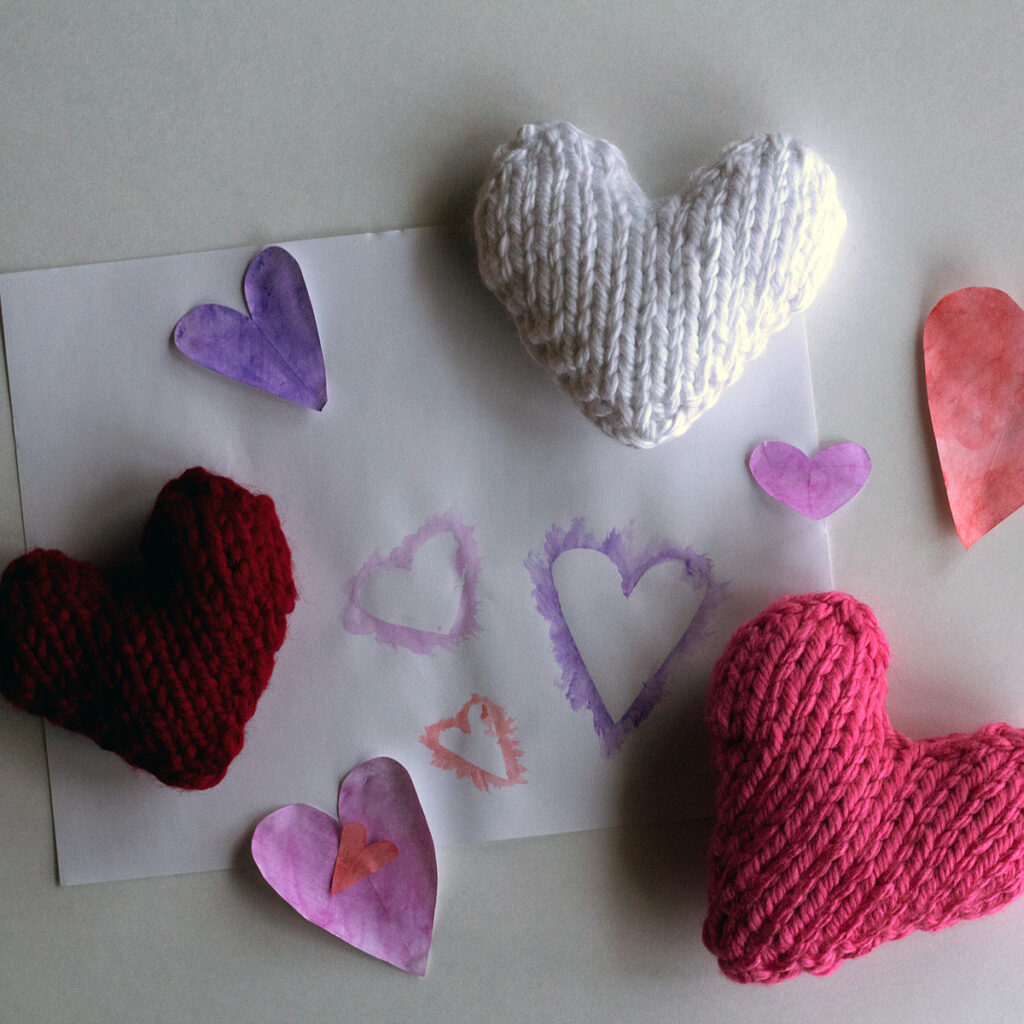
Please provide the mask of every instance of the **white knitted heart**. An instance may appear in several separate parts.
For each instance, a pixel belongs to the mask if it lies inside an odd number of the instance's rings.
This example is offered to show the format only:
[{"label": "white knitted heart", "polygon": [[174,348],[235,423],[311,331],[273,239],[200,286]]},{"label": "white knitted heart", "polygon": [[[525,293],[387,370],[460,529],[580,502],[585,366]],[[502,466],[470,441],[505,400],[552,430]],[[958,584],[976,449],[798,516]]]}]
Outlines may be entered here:
[{"label": "white knitted heart", "polygon": [[846,224],[831,170],[813,153],[787,137],[766,134],[728,147],[717,164],[696,171],[683,194],[650,200],[633,179],[618,147],[564,124],[525,125],[513,142],[498,149],[477,201],[475,223],[479,268],[485,283],[510,310],[528,352],[552,371],[579,408],[606,433],[631,446],[646,448],[683,433],[764,348],[768,337],[810,304],[830,270]]}]

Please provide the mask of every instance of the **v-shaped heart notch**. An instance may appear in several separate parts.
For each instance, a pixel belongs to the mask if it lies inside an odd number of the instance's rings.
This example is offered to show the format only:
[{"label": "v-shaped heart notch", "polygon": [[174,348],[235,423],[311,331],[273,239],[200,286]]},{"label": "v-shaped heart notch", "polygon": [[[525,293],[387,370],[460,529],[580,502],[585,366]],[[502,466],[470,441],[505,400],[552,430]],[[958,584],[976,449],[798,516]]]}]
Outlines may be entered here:
[{"label": "v-shaped heart notch", "polygon": [[366,826],[358,822],[347,822],[342,825],[339,846],[331,881],[331,893],[335,894],[351,887],[392,862],[399,854],[397,846],[389,840],[379,840],[367,846],[366,839]]}]

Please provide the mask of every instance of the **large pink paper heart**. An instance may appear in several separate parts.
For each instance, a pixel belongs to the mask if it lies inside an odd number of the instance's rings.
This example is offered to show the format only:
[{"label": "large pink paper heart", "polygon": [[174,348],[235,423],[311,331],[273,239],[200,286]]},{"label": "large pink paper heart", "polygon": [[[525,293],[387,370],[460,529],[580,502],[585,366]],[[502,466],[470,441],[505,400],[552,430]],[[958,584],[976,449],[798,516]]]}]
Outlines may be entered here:
[{"label": "large pink paper heart", "polygon": [[946,295],[930,312],[923,331],[925,373],[930,413],[944,480],[957,533],[966,549],[1024,503],[1024,311],[1005,293],[994,288],[970,287]]},{"label": "large pink paper heart", "polygon": [[756,481],[766,493],[810,519],[819,520],[826,517],[848,502],[864,486],[871,471],[871,460],[866,450],[858,444],[848,442],[830,446],[818,452],[811,458],[794,446],[778,440],[759,444],[750,455],[749,468]]},{"label": "large pink paper heart", "polygon": [[250,317],[223,305],[209,304],[192,308],[178,321],[173,334],[175,346],[187,357],[222,374],[319,411],[327,402],[326,374],[321,345],[312,306],[298,262],[282,247],[272,246],[262,250],[251,262],[244,277],[244,290]]},{"label": "large pink paper heart", "polygon": [[1024,732],[999,723],[974,732],[913,741],[894,729],[884,708],[889,649],[870,609],[843,593],[785,597],[736,632],[714,671],[707,707],[713,757],[719,776],[710,858],[709,907],[703,939],[727,976],[741,982],[775,983],[801,973],[828,974],[846,960],[918,929],[931,931],[998,910],[1024,891]]},{"label": "large pink paper heart", "polygon": [[[267,816],[258,824],[252,839],[253,858],[267,882],[303,917],[361,950],[416,975],[425,975],[432,936],[437,887],[437,867],[432,837],[408,771],[394,759],[381,757],[360,764],[344,780],[338,798],[338,819],[305,804],[288,805]],[[363,828],[343,832],[343,827],[355,823]],[[392,857],[388,846],[398,849]]]}]

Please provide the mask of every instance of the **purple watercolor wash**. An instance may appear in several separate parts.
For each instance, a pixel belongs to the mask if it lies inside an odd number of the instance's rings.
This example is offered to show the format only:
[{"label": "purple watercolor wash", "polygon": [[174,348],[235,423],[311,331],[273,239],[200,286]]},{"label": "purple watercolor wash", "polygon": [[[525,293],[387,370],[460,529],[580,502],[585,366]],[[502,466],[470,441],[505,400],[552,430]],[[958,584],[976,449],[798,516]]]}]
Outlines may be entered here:
[{"label": "purple watercolor wash", "polygon": [[178,321],[173,336],[175,345],[188,358],[233,379],[246,383],[317,411],[322,410],[328,401],[325,366],[313,309],[299,264],[285,249],[273,245],[261,251],[250,263],[244,278],[244,293],[251,317],[223,305],[209,304],[193,308]]},{"label": "purple watercolor wash", "polygon": [[[531,553],[525,564],[534,585],[533,593],[538,610],[547,621],[554,654],[562,672],[560,684],[573,710],[589,709],[604,755],[610,757],[620,749],[629,733],[645,721],[663,696],[675,661],[690,649],[704,633],[712,613],[721,598],[723,586],[713,580],[711,557],[670,543],[653,543],[638,551],[633,551],[632,530],[612,530],[602,542],[586,531],[583,518],[577,517],[567,531],[555,524],[547,534],[543,554]],[[639,693],[620,720],[613,720],[583,659],[566,621],[554,580],[553,567],[556,559],[565,552],[576,549],[596,550],[610,559],[619,572],[623,595],[628,598],[649,569],[668,561],[680,562],[680,579],[697,592],[703,589],[704,595],[692,619],[681,636],[674,642],[665,658],[644,681]]]},{"label": "purple watercolor wash", "polygon": [[[453,511],[431,517],[415,534],[408,536],[386,556],[375,552],[350,581],[348,587],[348,602],[341,619],[344,628],[352,634],[374,634],[379,642],[395,647],[403,647],[417,654],[430,654],[436,647],[450,652],[480,629],[476,616],[480,563],[472,528],[464,524]],[[374,575],[386,569],[411,570],[417,552],[426,542],[444,533],[449,533],[457,541],[453,567],[455,581],[462,586],[458,606],[453,622],[447,631],[425,630],[385,620],[369,613],[360,603],[360,590]]]},{"label": "purple watercolor wash", "polygon": [[[286,805],[264,818],[255,829],[251,846],[253,857],[263,876],[276,892],[306,919],[362,951],[421,977],[425,974],[432,937],[438,878],[433,840],[411,778],[401,763],[383,756],[360,764],[345,779],[339,791],[337,819],[305,804]],[[344,890],[331,894],[332,879],[344,823],[364,824],[368,843],[390,840],[398,849],[397,857]]]},{"label": "purple watercolor wash", "polygon": [[758,445],[750,456],[749,467],[754,479],[766,493],[808,518],[818,520],[827,517],[852,499],[866,483],[871,471],[871,460],[867,451],[857,443],[842,443],[825,448],[811,458],[798,448],[784,442],[770,441]]}]

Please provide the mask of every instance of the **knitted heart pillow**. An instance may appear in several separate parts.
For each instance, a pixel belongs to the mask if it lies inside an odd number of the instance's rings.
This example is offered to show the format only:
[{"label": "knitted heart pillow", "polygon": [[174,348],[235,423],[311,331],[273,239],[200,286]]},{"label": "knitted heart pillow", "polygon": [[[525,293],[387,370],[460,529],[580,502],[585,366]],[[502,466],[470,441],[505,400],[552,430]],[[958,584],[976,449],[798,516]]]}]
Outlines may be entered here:
[{"label": "knitted heart pillow", "polygon": [[550,369],[579,408],[608,435],[642,449],[684,432],[764,348],[768,337],[810,304],[829,272],[847,219],[837,199],[833,173],[818,157],[793,140],[777,135],[759,136],[727,148],[718,163],[695,172],[684,193],[653,201],[639,189],[617,147],[566,124],[525,125],[513,142],[497,150],[474,210],[479,268],[485,283],[510,310],[528,352]]},{"label": "knitted heart pillow", "polygon": [[74,560],[57,551],[35,550],[9,564],[0,581],[0,691],[10,702],[85,735],[166,783],[186,789],[206,789],[219,782],[244,742],[244,730],[270,677],[296,597],[289,550],[270,497],[254,495],[228,479],[194,468],[164,486],[142,535],[140,571],[129,578],[106,576],[94,565]]},{"label": "knitted heart pillow", "polygon": [[727,976],[741,982],[775,983],[801,973],[828,974],[846,960],[918,929],[933,930],[998,910],[1024,891],[1024,731],[993,724],[972,733],[913,741],[893,729],[884,707],[889,649],[870,609],[845,594],[833,593],[784,598],[737,631],[714,671],[707,712],[719,782],[710,857],[709,909],[703,939]]}]

